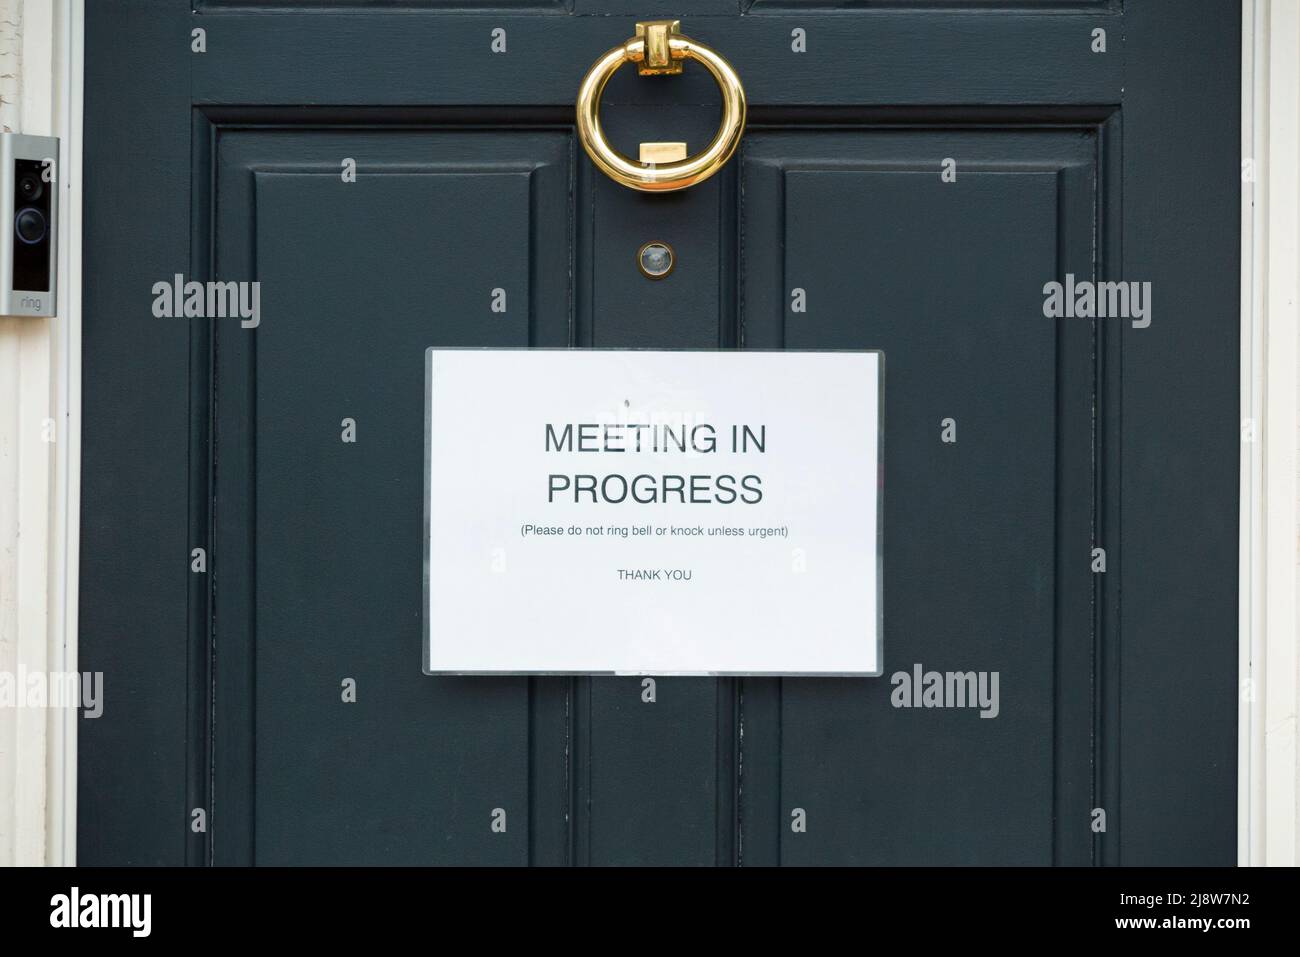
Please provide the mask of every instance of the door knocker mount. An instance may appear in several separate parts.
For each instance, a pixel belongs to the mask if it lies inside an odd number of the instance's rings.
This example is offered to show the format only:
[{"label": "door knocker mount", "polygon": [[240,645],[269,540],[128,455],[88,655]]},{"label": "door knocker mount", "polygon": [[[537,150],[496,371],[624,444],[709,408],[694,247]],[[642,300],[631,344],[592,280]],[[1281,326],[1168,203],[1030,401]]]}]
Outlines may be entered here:
[{"label": "door knocker mount", "polygon": [[[636,35],[601,56],[591,67],[580,86],[576,107],[578,135],[585,149],[597,167],[614,180],[630,188],[650,193],[680,190],[700,182],[715,174],[734,154],[744,130],[747,105],[742,83],[729,62],[713,49],[680,33],[680,20],[637,22]],[[611,147],[604,134],[599,119],[600,98],[607,82],[624,63],[636,63],[641,75],[680,75],[685,59],[695,59],[705,66],[717,82],[722,94],[722,122],[714,138],[702,152],[686,157],[684,143],[640,143],[640,160],[634,160]]]}]

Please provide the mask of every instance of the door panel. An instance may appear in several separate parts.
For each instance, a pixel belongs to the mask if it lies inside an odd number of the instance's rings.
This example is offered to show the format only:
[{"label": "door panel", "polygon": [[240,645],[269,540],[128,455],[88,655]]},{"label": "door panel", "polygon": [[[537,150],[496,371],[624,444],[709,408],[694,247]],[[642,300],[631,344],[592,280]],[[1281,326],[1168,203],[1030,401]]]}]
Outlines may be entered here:
[{"label": "door panel", "polygon": [[[409,517],[423,510],[423,420],[423,350],[429,344],[463,346],[566,345],[571,141],[566,133],[460,132],[346,135],[324,130],[283,133],[216,129],[210,139],[216,151],[216,276],[254,275],[263,285],[263,322],[254,338],[236,324],[217,327],[215,361],[217,492],[213,516],[217,622],[215,638],[214,778],[217,804],[243,810],[213,837],[216,863],[527,863],[529,859],[529,769],[532,734],[563,775],[564,734],[533,718],[530,679],[431,678],[391,665],[420,652],[422,533]],[[343,679],[356,682],[358,706],[340,707]],[[358,160],[357,183],[342,182],[344,156]],[[506,833],[490,831],[490,813],[506,811]],[[356,443],[341,442],[345,418],[355,422]],[[482,828],[426,826],[478,818]],[[491,309],[496,289],[505,294],[505,313]],[[392,283],[394,269],[419,283]]]},{"label": "door panel", "polygon": [[[1090,843],[1078,828],[1054,827],[1054,820],[1086,819],[1093,782],[1087,761],[1094,641],[1089,615],[1093,583],[1086,560],[1091,539],[1095,337],[1090,324],[1061,325],[1042,316],[1042,282],[1067,270],[1090,276],[1100,208],[1096,130],[1028,131],[1013,128],[981,132],[769,133],[751,135],[742,161],[743,343],[752,348],[851,349],[877,344],[886,351],[885,562],[886,674],[922,670],[999,672],[1001,707],[995,720],[962,710],[892,708],[890,682],[784,680],[778,691],[782,801],[787,813],[802,807],[810,821],[806,834],[782,829],[781,859],[794,863],[1087,863]],[[943,157],[964,156],[954,183],[937,176]],[[955,421],[956,443],[938,440],[947,418]],[[790,290],[800,288],[805,311],[792,310]],[[780,244],[748,241],[775,231]]]},{"label": "door panel", "polygon": [[[573,2],[265,5],[244,0],[127,0],[88,9],[81,651],[85,668],[106,671],[107,712],[82,726],[79,854],[83,863],[1010,864],[1230,863],[1235,849],[1237,91],[1239,7],[1222,2],[806,3],[795,0],[706,0],[674,6]],[[432,678],[420,674],[424,351],[429,346],[885,350],[884,677],[876,679],[661,678],[649,704],[636,677]],[[635,194],[595,171],[573,133],[573,98],[589,63],[659,14],[733,59],[752,107],[741,151],[718,176],[676,195]],[[702,69],[672,79],[615,76],[602,102],[609,139],[631,155],[640,141],[685,139],[695,151],[716,129],[719,95]],[[1153,282],[1153,325],[1044,318],[1043,284],[1064,276]],[[175,276],[261,283],[261,322],[154,319],[142,290]],[[923,670],[998,672],[1000,712],[894,707],[891,674]],[[646,241],[669,242],[677,265],[664,282],[641,277],[634,256]],[[189,572],[191,548],[208,550],[208,571]],[[1106,572],[1090,570],[1093,547],[1106,547]],[[206,53],[187,47],[196,28],[206,30]],[[956,420],[957,443],[941,441],[944,419]]]}]

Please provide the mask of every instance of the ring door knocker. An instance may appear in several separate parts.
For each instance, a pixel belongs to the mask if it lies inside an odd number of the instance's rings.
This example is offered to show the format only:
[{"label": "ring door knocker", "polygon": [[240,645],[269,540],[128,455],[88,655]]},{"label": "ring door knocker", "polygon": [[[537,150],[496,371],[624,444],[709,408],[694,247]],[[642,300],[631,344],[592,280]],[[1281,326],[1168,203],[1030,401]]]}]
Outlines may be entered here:
[{"label": "ring door knocker", "polygon": [[[679,33],[680,20],[637,23],[635,36],[604,54],[592,65],[581,85],[576,105],[578,133],[587,154],[606,175],[629,188],[649,192],[678,191],[702,181],[716,173],[734,154],[744,129],[747,102],[740,79],[728,61],[711,48]],[[705,150],[687,158],[684,143],[641,143],[639,161],[630,158],[610,146],[600,125],[599,108],[603,89],[615,72],[626,62],[637,63],[640,75],[680,75],[685,59],[696,59],[711,73],[721,90],[723,103],[721,127]]]}]

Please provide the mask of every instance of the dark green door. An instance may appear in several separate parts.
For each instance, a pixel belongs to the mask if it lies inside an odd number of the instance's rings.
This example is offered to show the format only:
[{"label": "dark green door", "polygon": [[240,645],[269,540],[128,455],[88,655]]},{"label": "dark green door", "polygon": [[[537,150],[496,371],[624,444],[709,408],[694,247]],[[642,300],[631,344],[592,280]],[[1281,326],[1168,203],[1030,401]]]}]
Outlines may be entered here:
[{"label": "dark green door", "polygon": [[[250,0],[125,0],[87,5],[81,668],[105,672],[105,714],[80,726],[79,856],[82,863],[913,864],[930,863],[1227,864],[1236,858],[1236,784],[1239,6],[1219,0],[1025,0],[968,4],[755,0],[318,3],[293,7]],[[887,356],[882,679],[661,679],[649,704],[637,678],[432,678],[421,675],[423,352],[429,346],[883,349]],[[752,105],[742,149],[720,175],[678,194],[645,196],[613,183],[591,165],[574,136],[572,104],[586,66],[649,17],[672,16],[736,65]],[[685,139],[697,150],[717,124],[718,91],[701,68],[645,79],[625,68],[605,92],[603,119],[616,144]],[[184,278],[261,283],[259,322],[154,316],[152,285]],[[998,716],[963,708],[895,708],[893,674],[917,668],[999,674]],[[1149,282],[1146,318],[1048,318],[1045,283]],[[651,239],[673,245],[677,268],[664,282],[642,277],[634,254]]]}]

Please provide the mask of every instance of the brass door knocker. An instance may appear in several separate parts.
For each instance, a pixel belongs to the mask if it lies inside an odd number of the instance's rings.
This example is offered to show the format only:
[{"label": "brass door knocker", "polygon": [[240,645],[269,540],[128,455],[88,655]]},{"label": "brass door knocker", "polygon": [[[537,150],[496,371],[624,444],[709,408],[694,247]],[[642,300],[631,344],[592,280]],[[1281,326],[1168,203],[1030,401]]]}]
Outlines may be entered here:
[{"label": "brass door knocker", "polygon": [[[592,161],[612,179],[632,189],[651,192],[682,190],[715,174],[733,156],[743,133],[747,107],[743,86],[733,67],[719,53],[679,32],[680,20],[637,23],[635,36],[604,54],[591,66],[580,87],[576,105],[578,136]],[[600,98],[607,82],[625,62],[637,63],[640,75],[671,75],[681,73],[685,59],[695,59],[705,66],[718,84],[723,98],[722,123],[714,138],[703,151],[687,158],[684,143],[642,143],[639,160],[634,160],[613,148],[604,136],[599,117]]]}]

